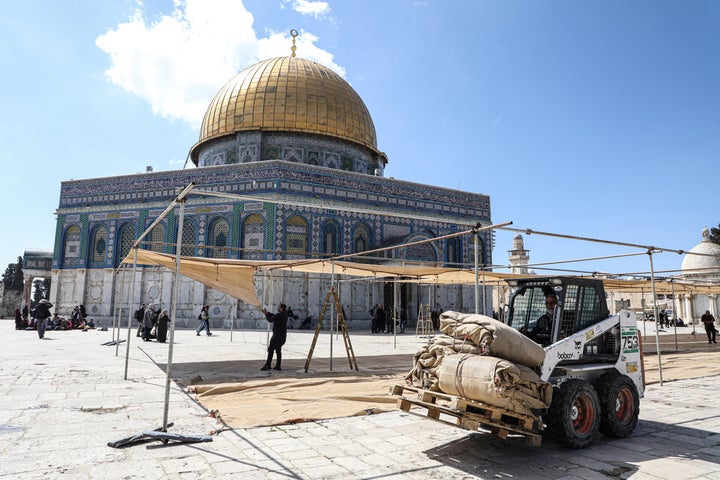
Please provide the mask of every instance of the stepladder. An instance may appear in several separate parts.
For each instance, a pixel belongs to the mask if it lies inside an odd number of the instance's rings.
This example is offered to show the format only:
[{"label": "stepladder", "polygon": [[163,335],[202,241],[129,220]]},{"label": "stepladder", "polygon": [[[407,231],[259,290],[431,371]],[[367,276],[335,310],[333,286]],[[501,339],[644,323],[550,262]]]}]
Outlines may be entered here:
[{"label": "stepladder", "polygon": [[[338,322],[338,330],[342,335],[350,367],[352,369],[359,370],[350,339],[345,317],[344,311],[341,305],[340,300],[334,285],[332,285],[327,292],[314,334],[313,338],[304,369],[307,374],[310,363],[318,340],[328,306],[332,304],[337,314]],[[333,322],[331,317],[330,322]]]},{"label": "stepladder", "polygon": [[431,335],[435,332],[432,323],[431,313],[429,304],[421,304],[416,325],[416,336],[420,336],[423,337]]}]

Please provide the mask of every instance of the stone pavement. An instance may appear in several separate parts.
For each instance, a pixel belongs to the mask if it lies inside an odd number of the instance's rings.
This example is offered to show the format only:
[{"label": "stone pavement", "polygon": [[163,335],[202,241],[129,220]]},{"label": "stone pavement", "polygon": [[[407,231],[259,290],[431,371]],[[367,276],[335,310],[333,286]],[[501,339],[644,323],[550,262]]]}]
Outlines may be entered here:
[{"label": "stone pavement", "polygon": [[[641,419],[635,433],[625,440],[602,438],[590,448],[571,451],[546,438],[540,448],[530,447],[519,436],[503,441],[489,434],[469,432],[398,411],[387,413],[289,425],[220,431],[209,443],[188,444],[151,442],[118,449],[108,447],[106,443],[162,425],[165,381],[166,344],[139,342],[132,332],[128,363],[128,379],[124,380],[126,343],[117,348],[100,344],[111,340],[111,331],[47,332],[45,340],[39,340],[35,332],[15,331],[11,321],[0,321],[0,392],[5,406],[0,411],[0,479],[195,479],[218,478],[266,479],[451,479],[473,478],[554,479],[720,479],[720,378],[714,377],[650,385],[641,404]],[[178,330],[172,364],[236,359],[263,362],[266,332],[240,331],[219,331],[212,336],[196,336],[192,330]],[[187,435],[202,435],[223,427],[175,383],[171,383],[169,420],[175,423],[169,432]],[[355,333],[351,336],[356,355],[408,354],[408,362],[423,340],[411,334],[397,337]],[[290,331],[285,357],[298,360],[306,357],[311,337],[309,332]],[[341,339],[334,342],[335,368],[347,368]],[[329,335],[321,336],[313,358],[329,357]]]}]

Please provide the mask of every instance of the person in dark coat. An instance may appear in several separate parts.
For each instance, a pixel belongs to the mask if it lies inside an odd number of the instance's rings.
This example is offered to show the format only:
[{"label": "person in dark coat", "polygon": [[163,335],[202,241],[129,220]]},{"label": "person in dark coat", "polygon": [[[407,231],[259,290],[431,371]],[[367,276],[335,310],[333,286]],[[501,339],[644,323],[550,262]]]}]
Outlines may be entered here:
[{"label": "person in dark coat", "polygon": [[715,319],[713,315],[711,314],[710,310],[706,310],[705,314],[702,315],[701,320],[704,325],[708,339],[708,344],[716,343],[716,336]]},{"label": "person in dark coat", "polygon": [[164,343],[166,342],[167,336],[168,325],[171,320],[168,313],[168,309],[164,309],[158,316],[157,325],[156,338],[157,342]]},{"label": "person in dark coat", "polygon": [[20,309],[15,309],[14,315],[15,325],[16,330],[26,329],[24,328],[27,326],[27,322],[23,320],[23,317],[21,313]]},{"label": "person in dark coat", "polygon": [[276,365],[271,369],[280,371],[282,356],[281,349],[286,341],[288,316],[286,310],[286,305],[282,303],[278,305],[276,314],[272,314],[263,307],[262,311],[265,315],[268,322],[272,323],[273,327],[273,333],[268,346],[268,356],[265,364],[260,370],[270,370],[273,354],[274,352],[276,356]]},{"label": "person in dark coat", "polygon": [[39,338],[43,340],[45,331],[47,319],[51,316],[50,309],[54,305],[46,299],[41,299],[36,307],[35,306],[34,316],[36,320],[37,329]]},{"label": "person in dark coat", "polygon": [[375,313],[376,317],[376,323],[377,333],[384,333],[386,326],[386,313],[383,305],[379,303],[377,309]]}]

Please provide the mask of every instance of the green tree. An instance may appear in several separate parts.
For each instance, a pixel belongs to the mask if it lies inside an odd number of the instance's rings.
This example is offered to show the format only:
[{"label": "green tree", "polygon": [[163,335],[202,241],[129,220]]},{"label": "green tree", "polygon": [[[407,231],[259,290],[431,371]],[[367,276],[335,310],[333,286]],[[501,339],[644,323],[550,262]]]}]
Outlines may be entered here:
[{"label": "green tree", "polygon": [[720,225],[719,223],[718,227],[712,227],[710,230],[710,241],[717,244],[720,244]]},{"label": "green tree", "polygon": [[23,280],[22,261],[22,257],[18,257],[18,262],[9,264],[2,276],[2,280],[6,292],[12,291],[17,292],[23,292]]},{"label": "green tree", "polygon": [[36,278],[33,282],[33,303],[36,304],[40,300],[44,298],[46,299],[49,297],[51,280],[48,278]]},{"label": "green tree", "polygon": [[11,288],[12,291],[22,292],[24,283],[24,276],[22,267],[23,263],[23,260],[21,256],[18,257],[15,270],[15,274],[13,280]]}]

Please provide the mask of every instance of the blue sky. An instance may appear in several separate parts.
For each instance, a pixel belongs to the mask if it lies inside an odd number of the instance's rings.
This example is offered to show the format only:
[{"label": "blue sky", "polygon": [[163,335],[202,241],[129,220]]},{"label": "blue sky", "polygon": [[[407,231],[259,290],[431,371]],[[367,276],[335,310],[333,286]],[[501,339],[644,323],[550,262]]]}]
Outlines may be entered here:
[{"label": "blue sky", "polygon": [[[378,147],[390,157],[385,176],[490,195],[493,223],[513,222],[513,227],[683,250],[699,244],[701,228],[720,224],[720,87],[720,3],[713,0],[465,0],[371,0],[355,1],[249,0],[49,1],[31,0],[23,2],[3,2],[0,8],[0,55],[4,64],[0,82],[0,162],[6,175],[1,191],[4,223],[0,236],[0,265],[11,263],[27,248],[52,249],[61,180],[141,173],[149,164],[157,171],[183,168],[189,149],[196,141],[204,110],[215,92],[238,71],[264,58],[289,54],[289,29],[299,30],[298,55],[327,65],[341,73],[366,102],[377,128]],[[526,234],[525,242],[534,263],[631,253],[640,250]],[[648,271],[648,255],[564,265],[560,268],[619,273]],[[497,233],[493,262],[505,265],[514,232]],[[653,254],[654,270],[679,270],[683,257],[675,253]]]}]

